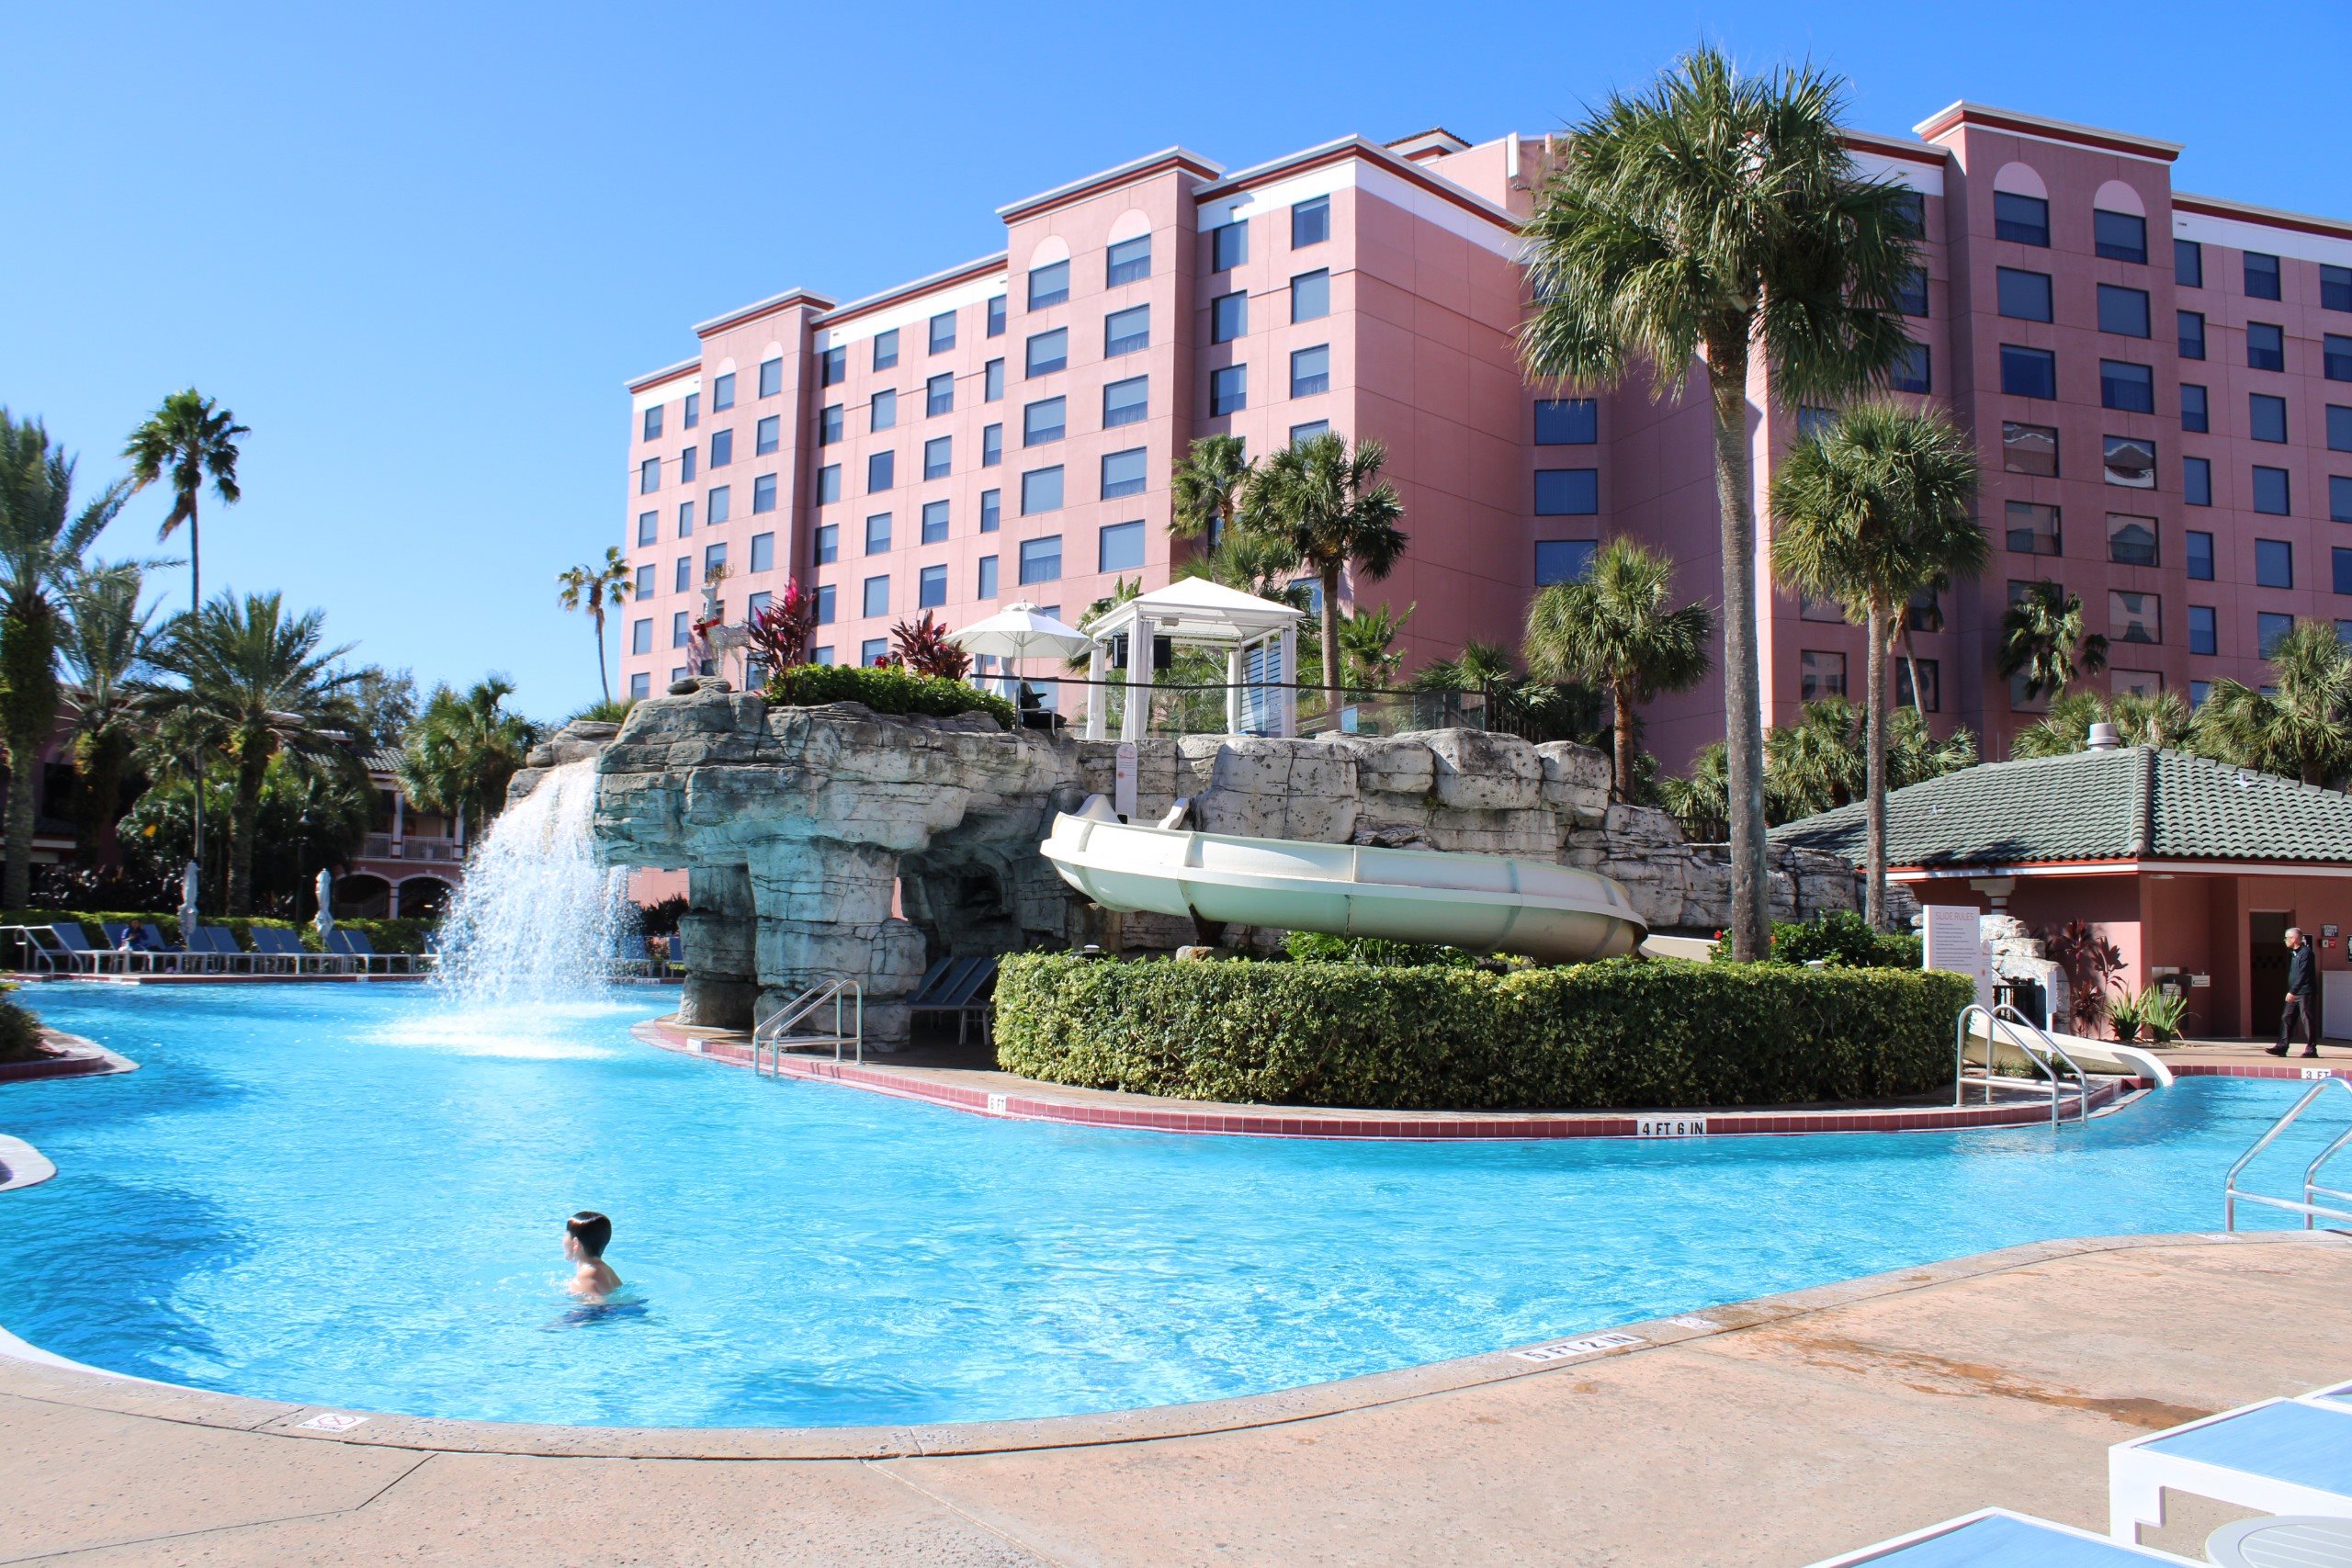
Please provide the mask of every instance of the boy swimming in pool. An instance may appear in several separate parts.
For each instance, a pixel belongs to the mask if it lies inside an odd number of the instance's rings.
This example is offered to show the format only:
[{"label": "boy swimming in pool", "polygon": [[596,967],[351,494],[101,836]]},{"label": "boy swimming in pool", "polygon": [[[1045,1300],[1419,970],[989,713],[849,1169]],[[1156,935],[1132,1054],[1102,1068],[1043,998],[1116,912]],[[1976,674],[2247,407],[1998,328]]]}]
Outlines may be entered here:
[{"label": "boy swimming in pool", "polygon": [[568,1287],[571,1293],[593,1303],[600,1303],[622,1285],[620,1278],[602,1258],[612,1235],[612,1223],[606,1215],[592,1211],[580,1211],[566,1223],[565,1255],[580,1267]]}]

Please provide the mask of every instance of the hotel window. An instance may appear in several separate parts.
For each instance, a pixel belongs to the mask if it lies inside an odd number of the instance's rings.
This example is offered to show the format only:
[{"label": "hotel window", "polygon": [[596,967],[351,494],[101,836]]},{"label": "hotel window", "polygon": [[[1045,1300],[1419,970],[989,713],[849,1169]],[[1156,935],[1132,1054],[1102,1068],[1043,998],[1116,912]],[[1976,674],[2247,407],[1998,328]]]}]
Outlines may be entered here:
[{"label": "hotel window", "polygon": [[2326,379],[2341,382],[2352,382],[2352,336],[2324,334],[2323,341],[2323,371]]},{"label": "hotel window", "polygon": [[816,620],[818,625],[832,625],[837,621],[837,590],[835,585],[828,584],[819,587],[816,592]]},{"label": "hotel window", "polygon": [[641,461],[639,468],[639,493],[650,493],[658,491],[660,484],[661,458],[649,457]]},{"label": "hotel window", "polygon": [[690,430],[697,428],[699,423],[700,397],[699,392],[688,394],[684,398],[682,407],[682,424],[684,429]]},{"label": "hotel window", "polygon": [[1103,394],[1102,425],[1105,429],[1145,421],[1148,412],[1148,377],[1136,377],[1106,385]]},{"label": "hotel window", "polygon": [[1327,268],[1295,276],[1291,281],[1291,321],[1295,323],[1329,316],[1330,310],[1330,274]]},{"label": "hotel window", "polygon": [[899,360],[899,332],[896,328],[876,334],[873,340],[872,368],[876,371],[896,367]]},{"label": "hotel window", "polygon": [[2180,386],[2181,427],[2186,432],[2205,433],[2210,431],[2208,391],[2204,386],[2182,382]]},{"label": "hotel window", "polygon": [[638,619],[632,624],[630,650],[632,654],[641,655],[652,651],[652,622],[650,618]]},{"label": "hotel window", "polygon": [[2098,287],[2098,307],[2099,329],[2102,333],[2142,338],[2151,337],[2149,296],[2146,291],[2101,283]]},{"label": "hotel window", "polygon": [[982,600],[995,600],[999,595],[999,556],[989,555],[978,558],[976,583],[976,597]]},{"label": "hotel window", "polygon": [[839,464],[829,464],[820,468],[817,477],[817,502],[820,504],[837,502],[841,497],[841,468]]},{"label": "hotel window", "polygon": [[2109,435],[2103,438],[2103,471],[2106,483],[2128,488],[2154,490],[2156,483],[2156,454],[2154,441]]},{"label": "hotel window", "polygon": [[1906,273],[1895,288],[1893,303],[1899,313],[1915,318],[1927,318],[1929,314],[1928,276],[1925,267],[1914,267]]},{"label": "hotel window", "polygon": [[688,501],[680,503],[677,510],[676,536],[683,537],[690,536],[694,531],[695,517],[695,502]]},{"label": "hotel window", "polygon": [[735,400],[735,377],[732,372],[718,376],[713,381],[711,407],[713,412],[722,412],[733,408]]},{"label": "hotel window", "polygon": [[2333,521],[2352,523],[2352,477],[2337,475],[2329,477],[2330,516]]},{"label": "hotel window", "polygon": [[1139,520],[1102,526],[1098,533],[1098,571],[1106,573],[1142,569],[1145,563],[1145,524]]},{"label": "hotel window", "polygon": [[705,582],[710,581],[712,575],[725,568],[727,563],[727,546],[723,541],[707,546],[703,552],[702,570]]},{"label": "hotel window", "polygon": [[1997,239],[2044,248],[2049,246],[2049,204],[2044,198],[1997,191],[1995,196],[1996,235]]},{"label": "hotel window", "polygon": [[2332,589],[2335,593],[2340,595],[2352,594],[2352,548],[2338,547],[2331,548]]},{"label": "hotel window", "polygon": [[2201,244],[2196,242],[2176,239],[2174,244],[2176,284],[2182,288],[2202,288],[2203,275]]},{"label": "hotel window", "polygon": [[2330,310],[2352,312],[2352,267],[2320,264],[2320,288],[2322,308]]},{"label": "hotel window", "polygon": [[2291,513],[2290,479],[2288,470],[2278,468],[2257,466],[2253,468],[2253,510],[2266,514],[2287,515]]},{"label": "hotel window", "polygon": [[1996,296],[1998,313],[2004,317],[2046,322],[2053,319],[2051,276],[2041,273],[2001,267],[1996,269]]},{"label": "hotel window", "polygon": [[2201,361],[2207,357],[2206,342],[2206,319],[2203,312],[2178,310],[2177,314],[2177,351],[2180,357]]},{"label": "hotel window", "polygon": [[2210,697],[2211,689],[2211,682],[2203,680],[2190,680],[2189,684],[2189,702],[2192,708],[2201,707]]},{"label": "hotel window", "polygon": [[776,475],[760,475],[753,479],[752,511],[755,514],[775,511],[776,492]]},{"label": "hotel window", "polygon": [[923,567],[919,570],[917,608],[933,608],[944,606],[947,598],[946,567],[944,563]]},{"label": "hotel window", "polygon": [[753,626],[773,604],[774,594],[769,591],[759,591],[747,596],[745,610],[745,625]]},{"label": "hotel window", "polygon": [[2056,477],[2059,472],[2058,432],[2055,428],[2015,422],[2003,422],[2004,469],[2008,472],[2044,477]]},{"label": "hotel window", "polygon": [[731,464],[733,430],[729,429],[716,432],[709,439],[709,468],[716,468]]},{"label": "hotel window", "polygon": [[2249,251],[2244,254],[2244,273],[2245,293],[2249,298],[2277,300],[2281,298],[2279,259],[2277,255]]},{"label": "hotel window", "polygon": [[1033,378],[1063,370],[1068,363],[1068,329],[1055,329],[1028,337],[1025,352],[1025,376]]},{"label": "hotel window", "polygon": [[731,487],[720,486],[712,489],[707,492],[707,502],[708,520],[714,525],[729,522],[731,516]]},{"label": "hotel window", "polygon": [[649,562],[638,566],[635,570],[634,593],[639,600],[654,596],[658,591],[657,573],[655,565]]},{"label": "hotel window", "polygon": [[2210,458],[2189,457],[2183,459],[2183,499],[2186,505],[2207,507],[2213,505]]},{"label": "hotel window", "polygon": [[1589,445],[1597,443],[1597,400],[1588,398],[1534,400],[1534,443],[1540,446],[1561,445]]},{"label": "hotel window", "polygon": [[1114,288],[1144,280],[1150,273],[1150,239],[1148,234],[1111,244],[1106,251],[1106,287]]},{"label": "hotel window", "polygon": [[659,511],[648,511],[639,514],[638,522],[637,541],[639,545],[653,544],[658,538]]},{"label": "hotel window", "polygon": [[780,395],[782,389],[783,362],[780,356],[762,361],[758,368],[758,379],[759,396],[763,398]]},{"label": "hotel window", "polygon": [[1019,548],[1019,581],[1023,584],[1058,581],[1061,575],[1061,541],[1058,535],[1023,541]]},{"label": "hotel window", "polygon": [[659,403],[646,408],[642,412],[641,439],[650,441],[658,438],[662,433],[663,406]]},{"label": "hotel window", "polygon": [[1005,296],[991,297],[987,302],[985,335],[991,338],[1002,335],[1006,329],[1007,299]]},{"label": "hotel window", "polygon": [[1057,510],[1063,503],[1063,468],[1057,467],[1025,471],[1022,477],[1021,513],[1025,516]]},{"label": "hotel window", "polygon": [[2286,400],[2281,396],[2249,393],[2249,421],[2251,436],[2255,441],[2284,445],[2288,440]]},{"label": "hotel window", "polygon": [[2214,581],[2214,536],[2210,531],[2191,530],[2187,532],[2185,551],[2187,576],[2193,581]]},{"label": "hotel window", "polygon": [[631,700],[642,700],[650,695],[650,677],[649,672],[637,672],[629,675],[628,694]]},{"label": "hotel window", "polygon": [[1317,420],[1291,425],[1288,434],[1288,444],[1294,447],[1304,442],[1329,433],[1330,426],[1329,420]]},{"label": "hotel window", "polygon": [[693,564],[691,556],[681,555],[675,558],[673,565],[673,592],[688,592],[693,585]]},{"label": "hotel window", "polygon": [[2003,344],[2000,354],[2002,392],[2009,395],[2051,400],[2056,397],[2054,355],[2051,351]]},{"label": "hotel window", "polygon": [[1211,302],[1211,341],[1213,344],[1229,342],[1245,334],[1247,331],[1247,291],[1236,291],[1214,298]]},{"label": "hotel window", "polygon": [[1246,367],[1238,365],[1213,369],[1211,376],[1210,415],[1215,417],[1231,414],[1247,407]]},{"label": "hotel window", "polygon": [[983,390],[984,403],[1000,400],[1004,397],[1005,378],[1005,361],[1001,358],[993,358],[985,363],[983,376]]},{"label": "hotel window", "polygon": [[871,638],[861,642],[860,663],[868,667],[881,667],[888,661],[888,646],[887,638]]},{"label": "hotel window", "polygon": [[2339,405],[2328,405],[2326,409],[2326,434],[2329,450],[2352,451],[2352,408]]},{"label": "hotel window", "polygon": [[820,446],[834,444],[842,439],[844,425],[844,404],[836,403],[824,406],[820,412],[819,440]]},{"label": "hotel window", "polygon": [[1023,446],[1034,446],[1061,440],[1066,433],[1066,400],[1060,396],[1028,403],[1023,410]]},{"label": "hotel window", "polygon": [[2249,321],[2246,326],[2246,364],[2251,368],[2272,371],[2282,371],[2286,368],[2282,329],[2277,324]]},{"label": "hotel window", "polygon": [[865,578],[862,588],[862,614],[868,618],[888,615],[889,609],[889,579],[886,574]]},{"label": "hotel window", "polygon": [[1829,408],[1800,404],[1796,411],[1796,424],[1797,437],[1801,440],[1826,434],[1836,427],[1839,419],[1838,411]]},{"label": "hotel window", "polygon": [[891,547],[892,519],[890,513],[868,515],[865,524],[865,554],[869,555],[888,552]]},{"label": "hotel window", "polygon": [[2290,589],[2294,586],[2291,544],[2288,541],[2256,538],[2255,545],[2256,586],[2267,588]]},{"label": "hotel window", "polygon": [[774,570],[774,556],[775,536],[771,531],[752,535],[750,543],[750,558],[749,570],[755,574]]},{"label": "hotel window", "polygon": [[819,645],[811,651],[810,661],[818,666],[832,666],[835,657],[833,648],[830,645]]},{"label": "hotel window", "polygon": [[1943,630],[1943,619],[1938,589],[1933,584],[1913,594],[1905,604],[1905,622],[1909,629],[1915,632],[1934,633]]},{"label": "hotel window", "polygon": [[1536,469],[1534,476],[1534,515],[1589,515],[1598,513],[1598,471],[1594,468]]},{"label": "hotel window", "polygon": [[2110,513],[2107,517],[2108,546],[2111,563],[2153,568],[2159,565],[2157,523],[2154,517]]},{"label": "hotel window", "polygon": [[2267,660],[2274,655],[2278,646],[2293,629],[2293,615],[2280,613],[2258,613],[2256,616],[2257,627],[2257,645],[2260,656]]},{"label": "hotel window", "polygon": [[1598,541],[1587,539],[1538,541],[1534,543],[1534,581],[1537,588],[1577,581],[1587,574],[1597,553]]},{"label": "hotel window", "polygon": [[681,482],[690,482],[696,477],[698,448],[690,446],[682,450],[679,458]]},{"label": "hotel window", "polygon": [[[1895,662],[1895,702],[1898,706],[1914,706],[1925,714],[1940,712],[1939,669],[1938,660],[1931,659],[1897,659]],[[1913,688],[1913,667],[1917,671],[1918,692],[1915,699]]]},{"label": "hotel window", "polygon": [[815,564],[828,564],[838,560],[839,524],[826,524],[819,526],[815,531],[812,557]]},{"label": "hotel window", "polygon": [[2215,656],[2218,652],[2218,628],[2216,609],[2211,606],[2190,605],[2188,610],[2188,650],[2192,655]]},{"label": "hotel window", "polygon": [[1815,702],[1832,697],[1843,698],[1847,694],[1846,658],[1843,653],[1806,650],[1801,650],[1801,701]]},{"label": "hotel window", "polygon": [[1001,462],[1002,449],[1002,424],[991,423],[983,427],[981,462],[982,468],[996,466]]},{"label": "hotel window", "polygon": [[953,412],[955,378],[952,373],[940,373],[928,378],[925,390],[925,417],[933,417]]},{"label": "hotel window", "polygon": [[1932,389],[1930,351],[1928,345],[1915,342],[1908,344],[1888,371],[1888,385],[1893,391],[1928,395]]},{"label": "hotel window", "polygon": [[956,340],[956,316],[955,311],[949,310],[934,314],[929,321],[927,330],[927,351],[933,355],[954,349]]},{"label": "hotel window", "polygon": [[2006,502],[2007,547],[2011,552],[2055,557],[2062,555],[2061,513],[2059,507],[2013,500]]},{"label": "hotel window", "polygon": [[1069,263],[1064,260],[1031,269],[1028,275],[1027,309],[1035,310],[1066,301],[1069,296]]},{"label": "hotel window", "polygon": [[2145,218],[2140,216],[2094,209],[2095,253],[2100,257],[2144,265],[2147,260],[2147,233]]},{"label": "hotel window", "polygon": [[1798,598],[1799,619],[1803,621],[1840,625],[1849,624],[1843,607],[1834,599],[1816,599],[1800,592]]},{"label": "hotel window", "polygon": [[927,545],[944,542],[948,538],[950,526],[950,502],[944,499],[923,503],[921,515],[921,542]]},{"label": "hotel window", "polygon": [[1923,193],[1917,190],[1905,188],[1894,193],[1893,205],[1909,225],[1908,233],[1911,238],[1924,239],[1926,234],[1926,206]]},{"label": "hotel window", "polygon": [[1295,350],[1290,356],[1290,396],[1295,398],[1320,394],[1329,391],[1330,350],[1328,344]]},{"label": "hotel window", "polygon": [[820,386],[829,387],[841,383],[846,378],[846,346],[828,347],[820,355]]},{"label": "hotel window", "polygon": [[886,389],[873,393],[869,400],[869,432],[879,433],[895,427],[897,421],[897,394],[895,390]]},{"label": "hotel window", "polygon": [[989,489],[981,491],[978,532],[985,533],[998,531],[1001,524],[1001,493],[1000,490]]},{"label": "hotel window", "polygon": [[755,425],[755,455],[768,455],[776,451],[780,445],[780,415],[771,415],[761,418]]},{"label": "hotel window", "polygon": [[1230,222],[1211,230],[1211,271],[1217,273],[1227,272],[1248,260],[1248,226],[1246,220]]},{"label": "hotel window", "polygon": [[895,453],[890,450],[869,454],[867,460],[866,491],[871,493],[886,491],[893,487],[895,480]]},{"label": "hotel window", "polygon": [[2125,362],[2104,360],[2100,362],[2101,404],[2109,410],[2151,413],[2154,412],[2153,370],[2150,367]]},{"label": "hotel window", "polygon": [[681,648],[688,646],[691,635],[689,615],[686,611],[673,612],[672,622],[672,648]]},{"label": "hotel window", "polygon": [[1101,463],[1101,497],[1106,500],[1144,492],[1148,482],[1146,448],[1135,448],[1104,455]]},{"label": "hotel window", "polygon": [[1149,306],[1145,304],[1109,313],[1104,318],[1104,355],[1114,357],[1143,350],[1149,345]]},{"label": "hotel window", "polygon": [[1296,203],[1291,208],[1291,244],[1293,249],[1303,248],[1328,241],[1330,236],[1330,198],[1325,196]]},{"label": "hotel window", "polygon": [[949,477],[952,467],[952,436],[942,435],[926,440],[923,448],[923,479],[927,480]]}]

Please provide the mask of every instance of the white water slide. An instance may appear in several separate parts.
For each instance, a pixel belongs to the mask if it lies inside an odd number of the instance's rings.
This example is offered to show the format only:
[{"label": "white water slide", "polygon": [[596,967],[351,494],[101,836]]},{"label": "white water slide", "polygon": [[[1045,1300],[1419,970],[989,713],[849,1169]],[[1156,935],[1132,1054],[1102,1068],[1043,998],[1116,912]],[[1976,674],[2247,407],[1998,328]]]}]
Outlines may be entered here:
[{"label": "white water slide", "polygon": [[1096,796],[1078,814],[1058,814],[1041,851],[1071,886],[1105,908],[1193,917],[1208,921],[1517,953],[1549,962],[1575,962],[1628,955],[1647,934],[1623,887],[1608,877],[1538,860],[1243,837],[1121,823]]}]

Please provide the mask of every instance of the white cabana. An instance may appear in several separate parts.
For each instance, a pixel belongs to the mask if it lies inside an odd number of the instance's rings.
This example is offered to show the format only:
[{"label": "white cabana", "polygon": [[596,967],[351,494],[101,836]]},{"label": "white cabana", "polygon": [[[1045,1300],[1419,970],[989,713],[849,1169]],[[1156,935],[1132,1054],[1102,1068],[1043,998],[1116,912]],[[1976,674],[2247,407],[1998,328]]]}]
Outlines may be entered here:
[{"label": "white cabana", "polygon": [[1254,722],[1261,731],[1285,737],[1296,733],[1296,626],[1304,612],[1204,579],[1189,577],[1118,604],[1087,626],[1092,642],[1085,736],[1094,739],[1107,739],[1108,698],[1114,644],[1122,635],[1127,638],[1126,697],[1120,739],[1141,739],[1148,728],[1156,638],[1223,648],[1227,655],[1227,726],[1229,733],[1245,733],[1245,722]]},{"label": "white cabana", "polygon": [[1090,647],[1090,635],[1040,611],[1034,604],[1017,602],[998,614],[947,635],[947,640],[976,656],[988,655],[1008,660],[1008,673],[1017,682],[1018,672],[1012,662],[1031,657],[1048,656],[1070,657]]}]

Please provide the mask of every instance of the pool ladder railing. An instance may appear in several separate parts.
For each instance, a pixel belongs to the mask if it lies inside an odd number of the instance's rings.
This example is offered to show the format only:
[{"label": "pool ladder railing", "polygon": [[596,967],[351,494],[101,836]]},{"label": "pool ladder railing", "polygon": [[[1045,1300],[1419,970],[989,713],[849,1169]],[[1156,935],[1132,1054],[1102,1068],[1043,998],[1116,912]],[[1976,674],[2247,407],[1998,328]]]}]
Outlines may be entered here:
[{"label": "pool ladder railing", "polygon": [[[845,978],[828,981],[804,990],[756,1026],[752,1035],[752,1066],[756,1074],[764,1068],[772,1075],[781,1074],[781,1056],[786,1050],[816,1050],[831,1045],[836,1064],[841,1061],[844,1045],[852,1048],[855,1063],[863,1063],[863,993],[860,982]],[[832,1009],[832,1030],[828,1032],[808,1027],[829,1001]]]},{"label": "pool ladder railing", "polygon": [[2235,1205],[2242,1201],[2301,1213],[2306,1230],[2314,1229],[2317,1217],[2352,1223],[2352,1210],[2319,1202],[2324,1197],[2341,1204],[2352,1203],[2352,1193],[2318,1185],[2318,1177],[2323,1168],[2352,1141],[2352,1127],[2330,1141],[2305,1168],[2301,1201],[2245,1190],[2237,1184],[2242,1171],[2266,1148],[2287,1130],[2332,1084],[2352,1095],[2352,1081],[2330,1075],[2314,1083],[2230,1168],[2225,1180],[2225,1230],[2235,1231]]},{"label": "pool ladder railing", "polygon": [[[2063,1125],[2064,1085],[2060,1065],[2073,1077],[2077,1125],[2086,1123],[2090,1095],[2088,1077],[2077,1062],[2044,1030],[2009,1003],[1988,1007],[1978,1002],[1962,1009],[1956,1022],[1954,1108],[1962,1105],[1970,1085],[1983,1085],[1985,1103],[1991,1104],[1995,1084],[2008,1082],[1995,1071],[1996,1040],[2016,1046],[2047,1082],[2051,1104],[2051,1122],[2053,1131]],[[1973,1021],[1980,1017],[1984,1021],[1984,1057],[1981,1071],[1973,1071],[1966,1058]]]}]

